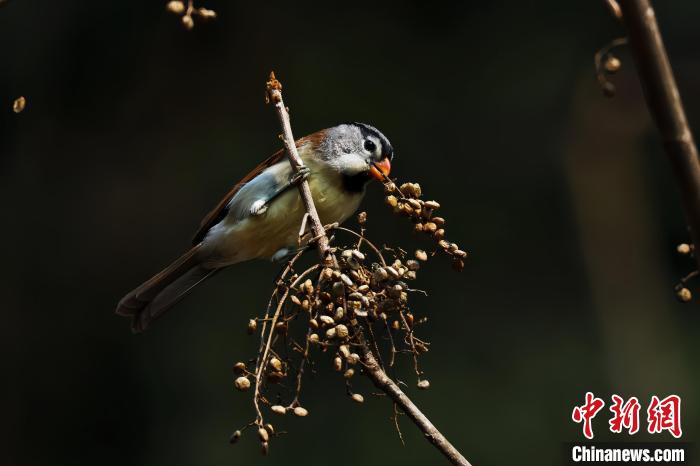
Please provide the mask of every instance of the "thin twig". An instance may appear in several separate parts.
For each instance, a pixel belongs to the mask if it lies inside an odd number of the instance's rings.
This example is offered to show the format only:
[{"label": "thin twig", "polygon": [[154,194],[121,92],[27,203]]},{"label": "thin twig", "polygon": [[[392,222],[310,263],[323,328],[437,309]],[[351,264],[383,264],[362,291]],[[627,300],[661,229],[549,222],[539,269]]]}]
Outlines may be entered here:
[{"label": "thin twig", "polygon": [[[650,111],[653,116],[664,143],[665,149],[674,171],[681,194],[683,206],[693,242],[697,250],[700,246],[700,166],[697,149],[687,119],[652,6],[648,0],[619,0],[623,18],[628,30],[630,46],[634,57]],[[696,254],[695,259],[700,270],[700,254]]]}]

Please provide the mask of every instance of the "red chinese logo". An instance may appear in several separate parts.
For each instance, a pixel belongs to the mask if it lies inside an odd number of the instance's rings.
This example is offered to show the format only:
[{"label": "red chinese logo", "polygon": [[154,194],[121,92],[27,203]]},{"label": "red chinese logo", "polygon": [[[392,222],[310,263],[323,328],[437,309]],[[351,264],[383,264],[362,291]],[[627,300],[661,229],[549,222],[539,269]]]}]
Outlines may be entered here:
[{"label": "red chinese logo", "polygon": [[636,397],[632,397],[623,404],[623,400],[619,395],[612,395],[613,405],[611,405],[609,409],[613,414],[613,418],[609,420],[610,431],[616,433],[621,433],[623,428],[627,429],[630,435],[635,434],[639,429],[639,415],[640,405],[638,400]]},{"label": "red chinese logo", "polygon": [[648,420],[648,432],[652,434],[661,432],[667,430],[676,438],[680,438],[682,434],[680,419],[680,408],[681,400],[679,396],[675,395],[669,395],[661,401],[655,394],[651,399],[650,404],[647,410]]},{"label": "red chinese logo", "polygon": [[[647,431],[652,434],[668,431],[673,437],[678,438],[682,437],[681,420],[681,398],[677,395],[670,395],[660,400],[655,394],[651,399],[647,409]],[[614,433],[621,433],[625,428],[630,436],[636,433],[640,430],[639,417],[641,406],[637,397],[631,397],[626,401],[618,395],[612,394],[612,403],[609,409],[612,415],[608,422],[610,431]],[[604,406],[605,402],[601,399],[594,396],[593,392],[587,392],[585,396],[585,403],[580,406],[575,406],[572,412],[572,420],[577,423],[582,423],[583,435],[588,439],[594,439],[592,420]]]},{"label": "red chinese logo", "polygon": [[586,392],[586,401],[584,405],[574,407],[572,414],[572,420],[577,423],[583,422],[583,433],[586,438],[591,439],[594,437],[592,427],[592,420],[599,411],[603,408],[604,404],[603,400],[594,396],[592,392]]}]

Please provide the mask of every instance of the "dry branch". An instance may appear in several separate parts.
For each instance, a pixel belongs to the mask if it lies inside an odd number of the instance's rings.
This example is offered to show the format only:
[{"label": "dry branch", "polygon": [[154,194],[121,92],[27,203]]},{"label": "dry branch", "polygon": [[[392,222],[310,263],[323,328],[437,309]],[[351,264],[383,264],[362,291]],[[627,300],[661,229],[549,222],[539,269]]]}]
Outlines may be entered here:
[{"label": "dry branch", "polygon": [[[698,252],[700,245],[700,166],[697,149],[688,122],[652,6],[648,0],[619,0],[622,18],[628,30],[629,41],[648,105],[663,140],[665,149],[672,166],[681,193],[682,201],[692,240]],[[695,258],[700,271],[700,254],[696,253]]]}]

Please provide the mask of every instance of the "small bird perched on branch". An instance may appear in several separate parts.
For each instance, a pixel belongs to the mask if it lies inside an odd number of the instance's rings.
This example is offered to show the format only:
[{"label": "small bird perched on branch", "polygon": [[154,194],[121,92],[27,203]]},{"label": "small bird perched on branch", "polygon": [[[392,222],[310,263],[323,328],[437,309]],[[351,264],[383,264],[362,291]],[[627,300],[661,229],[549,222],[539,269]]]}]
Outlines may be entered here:
[{"label": "small bird perched on branch", "polygon": [[361,123],[347,123],[319,131],[295,141],[305,168],[295,175],[282,149],[266,160],[234,186],[212,211],[204,218],[193,240],[193,247],[170,265],[124,297],[116,309],[116,314],[132,317],[132,330],[139,333],[184,297],[196,286],[223,268],[236,263],[259,258],[277,260],[283,259],[298,250],[299,228],[306,210],[295,186],[308,177],[310,189],[321,220],[325,224],[344,221],[356,211],[364,194],[366,185],[372,178],[382,180],[390,172],[393,149],[387,138],[377,128]]}]

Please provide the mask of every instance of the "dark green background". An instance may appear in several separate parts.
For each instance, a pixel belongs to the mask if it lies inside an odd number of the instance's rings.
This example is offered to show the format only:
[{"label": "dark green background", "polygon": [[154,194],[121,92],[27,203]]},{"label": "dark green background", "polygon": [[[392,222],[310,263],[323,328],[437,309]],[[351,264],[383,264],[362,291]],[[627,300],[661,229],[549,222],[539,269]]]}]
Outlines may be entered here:
[{"label": "dark green background", "polygon": [[[677,304],[671,287],[693,264],[673,251],[687,236],[675,186],[644,103],[631,59],[624,49],[616,99],[602,97],[592,66],[594,51],[623,32],[601,2],[243,2],[200,0],[220,17],[187,33],[159,1],[94,2],[10,0],[0,11],[0,196],[3,213],[2,323],[4,444],[0,460],[8,465],[272,465],[441,464],[445,462],[408,421],[401,420],[407,447],[401,446],[390,420],[390,403],[371,396],[368,383],[356,383],[367,399],[361,407],[346,399],[343,383],[322,357],[316,380],[308,382],[303,400],[311,415],[277,422],[288,434],[273,442],[269,458],[259,457],[257,441],[249,434],[235,447],[226,443],[231,432],[251,419],[250,396],[233,391],[232,363],[255,355],[257,340],[244,335],[247,318],[261,313],[278,267],[262,262],[237,265],[214,277],[149,332],[132,337],[127,321],[112,314],[118,299],[184,250],[200,219],[241,176],[280,146],[275,115],[263,102],[263,83],[271,68],[282,78],[297,137],[346,120],[376,124],[394,143],[396,177],[420,182],[428,196],[442,202],[450,236],[472,254],[463,273],[453,273],[447,260],[435,260],[423,269],[418,285],[432,293],[429,299],[416,298],[417,313],[431,316],[422,332],[434,345],[422,362],[432,389],[418,392],[407,363],[399,370],[413,399],[475,465],[562,464],[562,442],[582,441],[581,429],[569,417],[588,389],[609,402],[611,393],[640,397],[644,410],[651,394],[683,396],[683,441],[696,441],[700,427],[699,304]],[[700,124],[700,3],[681,0],[658,2],[658,15],[691,123]],[[363,204],[370,214],[370,236],[409,248],[429,245],[382,205],[381,189],[374,185]],[[628,440],[627,435],[607,435],[607,406],[594,423],[597,439]],[[15,116],[10,105],[19,94],[27,96],[27,110]],[[670,440],[668,433],[650,439]]]}]

